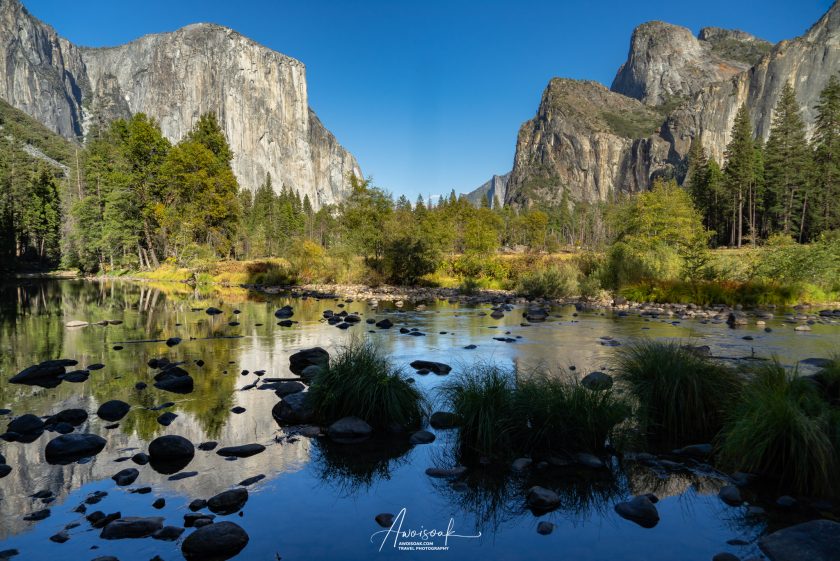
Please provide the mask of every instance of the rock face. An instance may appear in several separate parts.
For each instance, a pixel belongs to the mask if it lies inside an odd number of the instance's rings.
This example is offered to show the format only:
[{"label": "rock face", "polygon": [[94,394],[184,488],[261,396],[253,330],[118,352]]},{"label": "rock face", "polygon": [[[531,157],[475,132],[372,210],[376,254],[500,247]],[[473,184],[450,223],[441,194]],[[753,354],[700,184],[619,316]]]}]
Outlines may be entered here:
[{"label": "rock face", "polygon": [[477,206],[481,206],[483,200],[486,200],[491,208],[495,208],[503,205],[511,172],[501,175],[493,175],[491,179],[472,191],[466,194],[466,198],[472,203]]},{"label": "rock face", "polygon": [[608,200],[612,194],[636,192],[648,188],[658,176],[684,178],[684,159],[694,138],[700,137],[709,156],[722,163],[737,109],[746,102],[757,137],[767,140],[775,104],[786,81],[793,84],[809,134],[813,126],[819,94],[831,76],[840,71],[840,4],[836,4],[801,37],[772,45],[746,33],[710,27],[704,28],[696,38],[685,28],[655,21],[638,26],[632,37],[628,59],[618,71],[610,92],[596,83],[553,79],[545,90],[536,117],[522,125],[518,136],[516,153],[504,204],[519,206],[540,202],[554,203]]},{"label": "rock face", "polygon": [[597,82],[555,78],[551,80],[543,95],[536,117],[522,125],[519,132],[513,170],[508,184],[505,204],[524,205],[534,201],[559,203],[565,199],[570,202],[607,200],[615,191],[635,192],[648,187],[650,162],[668,159],[668,144],[653,135],[664,119],[664,114],[643,104],[637,100],[612,92]]},{"label": "rock face", "polygon": [[696,38],[688,28],[657,21],[642,24],[634,30],[627,61],[620,68],[611,86],[612,91],[638,99],[648,105],[657,106],[696,94],[710,83],[724,81],[752,66],[763,53],[770,50],[771,44],[746,33],[706,27]]},{"label": "rock face", "polygon": [[758,545],[771,561],[829,561],[838,559],[838,551],[840,551],[840,524],[827,520],[815,520],[780,530],[759,539]]},{"label": "rock face", "polygon": [[341,147],[309,107],[304,64],[267,48],[227,28],[210,24],[194,24],[170,33],[148,35],[124,45],[108,48],[81,48],[58,36],[54,30],[30,15],[18,0],[0,0],[0,96],[66,138],[83,137],[93,126],[142,111],[159,121],[163,134],[173,142],[182,139],[203,112],[216,111],[234,153],[233,169],[242,187],[255,190],[270,173],[275,190],[286,186],[308,196],[315,207],[338,201],[349,190],[348,172],[362,176],[355,158]]}]

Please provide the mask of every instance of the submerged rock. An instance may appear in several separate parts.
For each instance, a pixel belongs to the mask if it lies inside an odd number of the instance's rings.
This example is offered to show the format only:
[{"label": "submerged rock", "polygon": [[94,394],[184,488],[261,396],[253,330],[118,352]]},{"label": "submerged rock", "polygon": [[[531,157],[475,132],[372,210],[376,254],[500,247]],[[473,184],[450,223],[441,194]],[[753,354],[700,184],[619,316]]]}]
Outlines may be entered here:
[{"label": "submerged rock", "polygon": [[278,397],[284,397],[296,393],[301,392],[307,388],[303,383],[295,381],[283,381],[277,383],[275,388],[275,392]]},{"label": "submerged rock", "polygon": [[126,468],[115,474],[112,478],[118,486],[127,486],[132,484],[136,480],[139,475],[139,471],[134,468]]},{"label": "submerged rock", "polygon": [[255,443],[229,447],[220,448],[216,453],[221,456],[246,458],[258,454],[266,450],[265,446]]},{"label": "submerged rock", "polygon": [[436,429],[448,429],[457,427],[460,423],[459,417],[454,413],[442,411],[437,411],[432,414],[430,418],[430,425]]},{"label": "submerged rock", "polygon": [[584,377],[581,381],[581,385],[591,390],[596,391],[606,390],[611,388],[613,384],[613,378],[609,375],[603,372],[595,371]]},{"label": "submerged rock", "polygon": [[629,501],[619,503],[614,506],[615,510],[620,516],[637,524],[645,528],[651,528],[657,525],[659,521],[659,516],[658,511],[652,501],[645,495],[641,495],[633,498]]},{"label": "submerged rock", "polygon": [[78,365],[78,361],[70,359],[59,359],[57,360],[49,360],[29,367],[23,370],[9,380],[9,382],[15,384],[34,385],[49,388],[57,387],[61,382],[61,377],[66,371],[66,367]]},{"label": "submerged rock", "polygon": [[743,502],[739,489],[733,485],[726,485],[720,489],[718,496],[722,501],[731,506],[740,506]]},{"label": "submerged rock", "polygon": [[333,423],[327,430],[327,435],[334,441],[340,443],[356,443],[366,440],[371,437],[373,430],[371,426],[363,420],[356,417],[345,417]]},{"label": "submerged rock", "polygon": [[97,435],[85,433],[75,433],[71,434],[61,435],[51,440],[47,445],[45,449],[45,455],[47,463],[58,465],[64,465],[72,463],[86,457],[94,456],[103,450],[106,443],[105,439]]},{"label": "submerged rock", "polygon": [[129,404],[120,400],[110,400],[100,405],[97,411],[97,416],[106,421],[113,422],[119,421],[127,415],[131,408]]},{"label": "submerged rock", "polygon": [[107,540],[121,539],[144,538],[152,535],[163,527],[163,517],[125,517],[114,520],[107,524],[102,530],[100,537]]},{"label": "submerged rock", "polygon": [[527,490],[526,499],[527,503],[530,508],[540,511],[545,511],[552,510],[558,507],[561,503],[559,495],[555,491],[538,486],[534,486]]},{"label": "submerged rock", "polygon": [[390,513],[381,513],[375,516],[375,520],[379,526],[385,528],[389,528],[393,523],[394,519],[394,515]]},{"label": "submerged rock", "polygon": [[211,512],[221,515],[226,515],[235,513],[242,509],[249,497],[247,489],[243,488],[237,488],[222,492],[208,499],[207,506]]},{"label": "submerged rock", "polygon": [[424,444],[428,444],[434,441],[436,438],[434,434],[428,431],[424,430],[420,430],[411,434],[409,438],[409,443],[413,445]]},{"label": "submerged rock", "polygon": [[153,469],[163,474],[170,474],[178,472],[189,464],[193,458],[195,453],[195,449],[192,443],[185,438],[177,435],[166,435],[154,439],[149,445],[148,451],[151,465]]},{"label": "submerged rock", "polygon": [[234,557],[248,544],[249,538],[246,532],[239,526],[232,522],[225,521],[201,527],[186,538],[182,545],[182,552],[187,561],[206,561],[210,560],[221,561]]},{"label": "submerged rock", "polygon": [[537,533],[541,535],[548,535],[552,533],[554,528],[554,524],[550,522],[544,521],[540,521],[537,526]]},{"label": "submerged rock", "polygon": [[840,523],[828,520],[814,520],[783,529],[762,537],[758,541],[759,548],[772,561],[837,561],[840,557]]}]

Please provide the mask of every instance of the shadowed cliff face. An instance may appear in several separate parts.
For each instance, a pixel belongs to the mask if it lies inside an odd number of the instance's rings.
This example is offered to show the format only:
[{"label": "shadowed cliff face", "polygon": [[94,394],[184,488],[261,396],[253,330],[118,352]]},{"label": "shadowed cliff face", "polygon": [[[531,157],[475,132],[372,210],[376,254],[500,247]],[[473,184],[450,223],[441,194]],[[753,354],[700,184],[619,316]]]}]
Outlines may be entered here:
[{"label": "shadowed cliff face", "polygon": [[805,35],[773,46],[744,32],[705,27],[696,39],[686,28],[658,22],[643,23],[633,34],[627,62],[621,67],[609,91],[587,83],[554,79],[545,91],[536,117],[521,126],[506,203],[522,206],[537,201],[558,202],[566,191],[570,201],[604,201],[614,192],[635,192],[649,187],[656,176],[677,176],[694,137],[700,136],[709,155],[722,163],[736,112],[746,102],[758,137],[768,139],[773,110],[785,82],[793,83],[809,133],[814,122],[816,101],[831,75],[840,71],[840,7],[836,3]]},{"label": "shadowed cliff face", "polygon": [[92,126],[143,111],[159,121],[163,134],[173,142],[183,138],[202,113],[212,111],[218,115],[235,155],[232,166],[242,187],[254,190],[271,174],[274,187],[279,190],[284,185],[309,196],[315,206],[339,201],[349,188],[347,173],[362,174],[354,157],[343,148],[309,108],[304,64],[260,45],[227,28],[209,24],[190,25],[175,32],[145,36],[125,45],[109,48],[80,48],[59,37],[53,29],[30,16],[17,0],[0,0],[0,96],[67,138],[84,135]]}]

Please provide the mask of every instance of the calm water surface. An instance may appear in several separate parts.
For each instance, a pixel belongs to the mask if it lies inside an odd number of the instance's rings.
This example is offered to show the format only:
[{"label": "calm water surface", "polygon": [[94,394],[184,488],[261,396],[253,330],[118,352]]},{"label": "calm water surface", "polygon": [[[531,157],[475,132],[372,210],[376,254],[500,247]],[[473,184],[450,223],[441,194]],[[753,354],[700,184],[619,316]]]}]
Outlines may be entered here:
[{"label": "calm water surface", "polygon": [[[92,415],[77,431],[96,433],[108,439],[105,450],[89,462],[53,467],[44,461],[44,445],[57,434],[48,432],[29,444],[0,442],[0,451],[14,470],[0,481],[0,550],[18,549],[18,559],[90,559],[107,554],[123,560],[182,559],[179,543],[149,539],[106,541],[74,509],[97,490],[108,495],[87,509],[131,516],[164,516],[167,524],[181,526],[190,500],[209,497],[261,473],[267,477],[249,488],[250,497],[241,515],[226,516],[246,529],[251,541],[237,558],[265,560],[473,559],[662,560],[706,560],[724,550],[746,557],[761,555],[754,543],[767,524],[747,519],[744,508],[728,508],[715,496],[723,481],[714,472],[661,474],[642,467],[613,465],[610,471],[594,473],[549,471],[498,478],[475,472],[460,482],[431,479],[423,473],[427,467],[446,464],[454,444],[452,431],[438,431],[434,444],[410,448],[404,445],[355,447],[352,454],[317,439],[291,437],[276,425],[270,411],[278,400],[273,391],[240,389],[257,381],[256,370],[266,370],[266,377],[289,377],[288,356],[303,347],[322,346],[331,352],[354,337],[370,337],[401,366],[419,358],[449,362],[457,373],[479,360],[563,368],[575,365],[577,374],[609,367],[616,349],[602,344],[604,336],[626,343],[638,337],[680,338],[711,346],[715,356],[776,356],[789,365],[808,357],[828,356],[840,344],[840,326],[819,322],[810,333],[798,333],[780,319],[769,322],[771,333],[754,326],[736,330],[695,320],[620,318],[598,312],[575,314],[574,307],[557,308],[548,322],[522,328],[521,308],[498,320],[488,317],[489,307],[431,301],[424,310],[353,302],[343,308],[369,318],[391,317],[396,327],[371,333],[364,322],[344,332],[321,320],[324,309],[340,310],[337,301],[268,296],[235,289],[197,291],[185,286],[79,281],[41,281],[0,287],[0,406],[13,412],[0,419],[0,433],[11,418],[28,412],[43,416],[69,408],[84,408]],[[268,446],[264,453],[230,462],[212,452],[198,452],[186,470],[197,475],[174,481],[148,467],[119,461],[147,448],[148,441],[163,434],[180,434],[196,444],[213,439],[226,446],[257,442]],[[401,551],[381,535],[373,516],[406,508],[403,530],[453,527],[456,534],[475,537],[450,537],[447,551]],[[53,389],[8,384],[9,378],[29,365],[52,358],[73,358],[82,366],[104,363],[85,383],[64,383]],[[185,366],[195,380],[195,392],[185,396],[156,390],[147,360],[164,356],[174,361],[204,360],[204,366]],[[615,515],[613,504],[644,491],[659,495],[660,524],[646,530]],[[525,490],[534,483],[552,487],[563,496],[562,508],[537,517],[524,507]],[[115,429],[95,416],[99,403],[119,398],[134,407]],[[117,487],[110,477],[125,467],[138,467],[141,477],[130,487]],[[160,425],[152,407],[171,400],[177,417],[168,428]],[[272,312],[286,303],[294,307],[295,326],[278,327]],[[407,369],[431,398],[445,377],[417,375]],[[70,320],[94,321],[121,320],[119,325],[66,328]],[[47,507],[52,514],[43,521],[27,523],[22,517]],[[48,538],[74,522],[67,543],[54,543]],[[551,536],[538,535],[535,526],[544,519],[556,525]],[[163,343],[133,341],[182,337],[183,343],[171,349]],[[427,336],[400,335],[400,326],[420,328]],[[45,489],[55,495],[49,504],[30,496]],[[204,313],[207,305],[225,311],[214,318]],[[167,505],[158,511],[151,504],[162,496]],[[152,486],[150,494],[131,493],[131,489]],[[513,344],[493,340],[498,336],[518,338]],[[141,380],[150,386],[141,392],[133,387]],[[244,414],[231,413],[234,406],[245,407]],[[727,545],[734,538],[748,545]]]}]

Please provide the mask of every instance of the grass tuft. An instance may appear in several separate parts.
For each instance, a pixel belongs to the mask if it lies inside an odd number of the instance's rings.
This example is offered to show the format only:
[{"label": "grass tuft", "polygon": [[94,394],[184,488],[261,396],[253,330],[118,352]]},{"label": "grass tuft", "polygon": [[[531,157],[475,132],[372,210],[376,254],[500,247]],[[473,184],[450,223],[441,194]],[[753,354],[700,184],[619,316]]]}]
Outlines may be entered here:
[{"label": "grass tuft", "polygon": [[408,429],[419,427],[426,411],[426,403],[420,392],[370,341],[361,341],[356,340],[340,350],[330,361],[329,366],[314,379],[309,391],[309,399],[320,421],[324,423],[330,423],[347,416],[353,416],[363,419],[376,430]]},{"label": "grass tuft", "polygon": [[724,424],[727,407],[737,399],[741,386],[739,376],[734,370],[698,355],[687,347],[675,342],[668,342],[643,340],[623,348],[617,355],[616,361],[621,380],[635,399],[637,407],[636,414],[642,431],[656,443],[664,445],[680,445],[710,441]]}]

